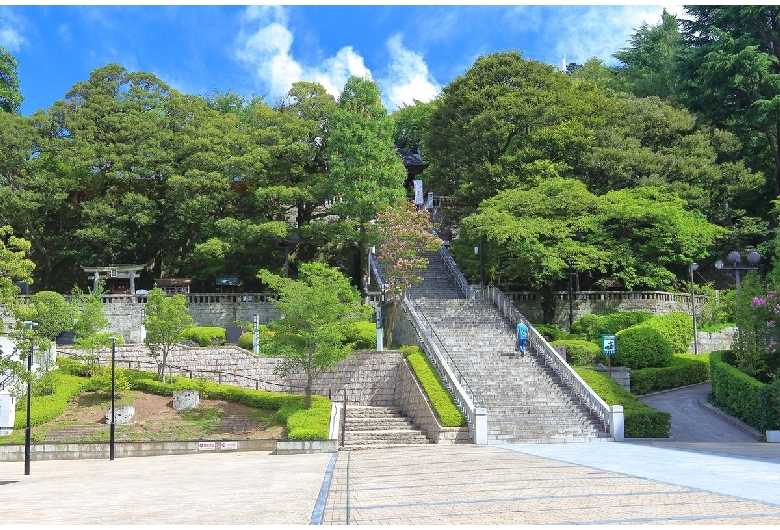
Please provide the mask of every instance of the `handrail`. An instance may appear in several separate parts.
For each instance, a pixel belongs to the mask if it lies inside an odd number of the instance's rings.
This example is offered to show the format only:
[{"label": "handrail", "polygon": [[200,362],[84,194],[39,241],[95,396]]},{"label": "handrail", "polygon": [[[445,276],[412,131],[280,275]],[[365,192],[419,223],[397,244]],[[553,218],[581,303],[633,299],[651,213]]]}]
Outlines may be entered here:
[{"label": "handrail", "polygon": [[478,408],[483,409],[482,405],[474,401],[475,396],[466,392],[456,376],[444,359],[439,349],[426,330],[412,304],[408,298],[403,298],[404,310],[418,335],[423,350],[432,363],[437,366],[439,374],[450,391],[457,406],[463,412],[467,419],[470,438],[476,442],[479,438],[477,431],[477,420]]},{"label": "handrail", "polygon": [[612,423],[612,411],[605,401],[596,394],[590,387],[562,358],[559,354],[547,341],[527,320],[503,293],[494,286],[488,285],[483,292],[485,297],[490,299],[510,322],[514,328],[519,320],[525,322],[529,329],[529,342],[532,348],[543,355],[546,364],[552,367],[563,383],[574,391],[578,397],[600,420],[606,430],[614,435],[615,427]]},{"label": "handrail", "polygon": [[468,282],[456,264],[452,256],[443,244],[439,249],[439,253],[453,279],[465,298],[470,298],[470,291]]},{"label": "handrail", "polygon": [[459,382],[467,388],[469,395],[476,406],[481,407],[482,403],[476,395],[457,365],[456,362],[446,347],[436,331],[422,311],[418,311],[417,305],[413,299],[408,299],[417,317],[420,318],[424,328],[431,338],[435,338],[437,342],[436,346],[440,352],[443,350],[451,364],[449,365],[457,374]]}]

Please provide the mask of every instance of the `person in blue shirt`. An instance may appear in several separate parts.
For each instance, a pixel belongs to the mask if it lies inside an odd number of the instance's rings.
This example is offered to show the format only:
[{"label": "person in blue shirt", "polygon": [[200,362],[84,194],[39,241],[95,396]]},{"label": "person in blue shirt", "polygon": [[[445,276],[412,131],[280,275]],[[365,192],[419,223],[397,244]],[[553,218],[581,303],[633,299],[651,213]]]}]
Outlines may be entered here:
[{"label": "person in blue shirt", "polygon": [[518,321],[516,328],[516,350],[520,352],[521,357],[524,357],[525,353],[525,348],[527,339],[528,329],[527,325],[522,321]]}]

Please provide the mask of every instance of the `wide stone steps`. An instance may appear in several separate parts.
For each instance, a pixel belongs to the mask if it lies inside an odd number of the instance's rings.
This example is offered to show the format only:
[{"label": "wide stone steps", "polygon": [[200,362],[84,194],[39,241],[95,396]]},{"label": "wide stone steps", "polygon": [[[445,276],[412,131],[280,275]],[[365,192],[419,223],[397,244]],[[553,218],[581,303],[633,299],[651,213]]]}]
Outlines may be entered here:
[{"label": "wide stone steps", "polygon": [[44,441],[49,442],[74,442],[92,440],[102,433],[108,433],[110,425],[104,424],[94,424],[92,425],[73,425],[60,427],[52,430],[44,437]]},{"label": "wide stone steps", "polygon": [[515,338],[514,330],[489,300],[450,299],[449,273],[437,253],[426,253],[429,263],[428,269],[422,273],[424,280],[413,288],[413,305],[446,358],[455,364],[451,368],[463,377],[463,385],[471,389],[487,411],[489,443],[537,442],[597,440],[608,438],[599,422],[592,418],[590,412],[560,380],[528,344],[525,358],[520,358],[514,350]]},{"label": "wide stone steps", "polygon": [[413,422],[404,416],[398,408],[353,405],[347,404],[346,411],[345,429],[342,449],[358,449],[396,447],[431,443],[425,434],[414,426]]}]

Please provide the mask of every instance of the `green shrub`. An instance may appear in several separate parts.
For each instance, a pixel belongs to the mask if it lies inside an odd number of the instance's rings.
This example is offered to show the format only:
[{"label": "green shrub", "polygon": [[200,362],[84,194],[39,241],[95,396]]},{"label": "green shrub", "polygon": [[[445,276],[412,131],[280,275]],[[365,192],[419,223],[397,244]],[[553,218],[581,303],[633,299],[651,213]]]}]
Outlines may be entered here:
[{"label": "green shrub", "polygon": [[466,418],[457,407],[451,395],[446,389],[439,376],[427,357],[421,353],[415,352],[409,354],[406,358],[416,377],[425,392],[443,427],[457,427],[467,425]]},{"label": "green shrub", "polygon": [[597,363],[601,358],[601,348],[592,342],[584,340],[558,340],[550,343],[552,346],[562,346],[566,348],[567,362],[571,365],[591,365]]},{"label": "green shrub", "polygon": [[376,322],[359,321],[350,323],[346,328],[346,343],[353,343],[353,349],[358,350],[376,350],[377,341]]},{"label": "green shrub", "polygon": [[710,377],[712,385],[712,396],[713,404],[758,430],[762,431],[780,428],[780,405],[776,403],[776,396],[780,389],[780,381],[769,384],[762,383],[742,372],[735,367],[724,362],[725,352],[719,351],[710,353]]},{"label": "green shrub", "polygon": [[181,335],[182,340],[190,340],[203,347],[208,346],[224,345],[226,338],[226,331],[224,327],[208,326],[193,326],[184,330]]},{"label": "green shrub", "polygon": [[249,332],[245,332],[240,335],[236,344],[241,348],[249,351],[253,351],[253,344],[254,346],[253,337],[254,333],[250,331]]},{"label": "green shrub", "polygon": [[653,408],[639,401],[637,397],[622,387],[607,374],[588,368],[581,367],[574,369],[590,387],[609,405],[622,405],[624,410],[624,434],[626,438],[668,438],[671,430],[671,414]]},{"label": "green shrub", "polygon": [[642,324],[644,325],[653,328],[666,338],[672,346],[673,352],[681,354],[686,353],[693,339],[693,321],[691,315],[681,312],[674,312],[661,316],[653,317]]},{"label": "green shrub", "polygon": [[65,331],[72,331],[75,320],[75,314],[73,309],[61,293],[50,291],[41,291],[32,295],[27,306],[20,306],[17,310],[17,320],[31,320],[37,323],[36,331],[38,335],[53,340],[61,333]]},{"label": "green shrub", "polygon": [[581,339],[580,336],[560,329],[552,325],[546,324],[533,324],[533,327],[549,342],[564,340],[572,340]]},{"label": "green shrub", "polygon": [[[48,422],[60,415],[64,412],[69,401],[83,391],[86,383],[86,379],[65,373],[60,373],[58,382],[54,394],[42,396],[31,395],[31,403],[30,426],[34,427]],[[26,410],[26,398],[17,400],[14,429],[24,429],[27,421]]]},{"label": "green shrub", "polygon": [[405,359],[410,355],[416,353],[423,354],[422,349],[417,345],[406,345],[400,347],[399,350]]},{"label": "green shrub", "polygon": [[683,354],[675,355],[670,366],[661,368],[648,368],[631,370],[631,392],[636,395],[641,395],[664,390],[701,383],[709,380],[709,354],[703,354],[699,355]]},{"label": "green shrub", "polygon": [[634,369],[669,366],[672,361],[674,353],[671,344],[658,331],[643,324],[622,330],[616,333],[617,341],[617,351],[612,363],[616,365],[628,367]]},{"label": "green shrub", "polygon": [[613,312],[602,315],[590,314],[585,315],[572,324],[572,333],[585,336],[589,340],[598,342],[603,334],[615,334],[619,331],[641,323],[654,317],[651,313],[638,311],[636,312]]}]

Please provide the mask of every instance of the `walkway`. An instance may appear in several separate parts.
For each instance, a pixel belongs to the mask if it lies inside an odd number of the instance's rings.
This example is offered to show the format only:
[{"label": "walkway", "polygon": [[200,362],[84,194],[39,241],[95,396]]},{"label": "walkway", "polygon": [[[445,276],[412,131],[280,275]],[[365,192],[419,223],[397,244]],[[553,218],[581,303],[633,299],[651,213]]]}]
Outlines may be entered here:
[{"label": "walkway", "polygon": [[277,456],[264,453],[224,453],[96,460],[32,461],[30,476],[23,475],[23,462],[0,463],[0,486],[4,526],[26,524],[307,524],[319,522],[326,524],[644,524],[780,524],[780,449],[777,444],[751,443],[777,455],[776,459],[734,457],[630,443],[521,444],[508,446],[424,446],[327,454]]}]

